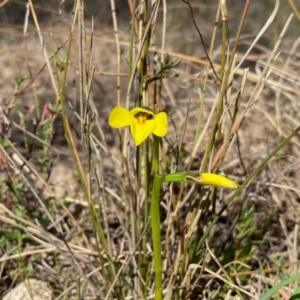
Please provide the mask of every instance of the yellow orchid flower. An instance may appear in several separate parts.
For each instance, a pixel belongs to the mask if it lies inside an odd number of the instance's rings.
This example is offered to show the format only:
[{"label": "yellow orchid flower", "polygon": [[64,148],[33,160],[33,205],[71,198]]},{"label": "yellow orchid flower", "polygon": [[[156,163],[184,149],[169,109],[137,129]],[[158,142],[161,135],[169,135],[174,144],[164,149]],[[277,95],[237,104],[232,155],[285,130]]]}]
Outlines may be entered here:
[{"label": "yellow orchid flower", "polygon": [[191,175],[190,174],[185,176],[185,180],[190,180],[194,182],[202,185],[206,185],[224,188],[230,188],[235,189],[239,187],[237,183],[232,180],[227,178],[227,177],[221,175],[209,173],[204,173],[198,172],[198,173]]},{"label": "yellow orchid flower", "polygon": [[108,122],[111,127],[115,128],[119,128],[129,126],[136,146],[140,145],[148,136],[152,133],[157,136],[162,137],[166,135],[168,128],[167,114],[164,112],[160,112],[155,115],[153,111],[146,107],[141,108],[137,107],[129,111],[123,107],[119,106],[114,107],[110,114]]}]

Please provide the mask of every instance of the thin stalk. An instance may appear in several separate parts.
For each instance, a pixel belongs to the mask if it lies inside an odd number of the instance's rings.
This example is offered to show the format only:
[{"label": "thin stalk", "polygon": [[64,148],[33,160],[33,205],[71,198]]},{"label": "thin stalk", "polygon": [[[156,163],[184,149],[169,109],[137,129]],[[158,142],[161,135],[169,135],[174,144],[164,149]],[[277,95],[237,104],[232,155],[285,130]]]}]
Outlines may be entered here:
[{"label": "thin stalk", "polygon": [[159,173],[159,137],[153,135],[153,146],[152,163],[152,167],[154,174],[155,175]]},{"label": "thin stalk", "polygon": [[154,180],[151,198],[151,226],[152,230],[153,252],[154,263],[155,275],[155,300],[163,300],[162,285],[162,269],[161,246],[161,242],[160,219],[160,192],[161,188],[164,178],[164,176],[156,174]]},{"label": "thin stalk", "polygon": [[5,0],[1,3],[0,4],[0,10],[2,8],[10,2],[12,0]]},{"label": "thin stalk", "polygon": [[222,25],[222,42],[221,61],[221,81],[223,81],[224,75],[225,74],[226,60],[227,41],[227,33],[228,29],[227,24],[227,13],[226,0],[221,0],[221,5]]},{"label": "thin stalk", "polygon": [[[210,67],[210,63],[207,63],[205,71],[205,76],[201,94],[199,91],[200,100],[200,104],[199,109],[197,126],[194,143],[194,148],[191,157],[189,169],[195,157],[199,147],[200,143],[200,129],[202,118],[203,111],[202,108],[203,107],[205,98],[208,80],[210,72],[209,71]],[[209,53],[209,57],[211,57],[213,52],[215,41],[217,29],[217,27],[215,24],[210,45]],[[215,21],[216,25],[218,22],[220,11],[220,6],[219,4],[218,8]],[[206,130],[202,130],[203,133]]]},{"label": "thin stalk", "polygon": [[[148,197],[150,193],[149,186],[150,175],[149,164],[149,159],[148,146],[150,141],[148,141],[139,147],[141,151],[139,151],[140,157],[139,157],[142,164],[140,164],[140,168],[139,172],[141,176],[138,176],[139,180],[139,187],[143,188],[145,195],[147,195],[143,205],[143,214],[136,212],[136,216],[138,221],[136,230],[137,234],[137,239],[140,239],[142,234],[143,228],[149,219],[149,201],[147,201]],[[146,281],[147,272],[146,265],[147,260],[145,255],[147,247],[148,239],[149,235],[149,231],[147,231],[144,236],[141,245],[140,250],[140,266],[144,266],[140,269],[142,276]],[[144,287],[145,288],[144,293],[148,290]]]},{"label": "thin stalk", "polygon": [[[219,98],[219,102],[220,104],[223,100],[225,96],[227,89],[227,85],[229,77],[232,64],[233,64],[234,58],[237,48],[240,37],[244,24],[249,7],[250,3],[250,0],[247,0],[245,4],[244,9],[239,26],[231,56],[226,69],[224,75],[222,79],[222,84]],[[217,108],[216,116],[215,119],[210,135],[208,144],[202,162],[201,167],[201,171],[203,171],[208,168],[207,167],[209,160],[210,155],[214,147],[214,144],[216,136],[215,136],[219,126],[219,122],[222,112],[222,106],[219,104]]]},{"label": "thin stalk", "polygon": [[[121,104],[121,80],[120,76],[121,70],[121,52],[119,38],[118,29],[118,25],[116,13],[115,1],[113,0],[111,0],[110,3],[111,3],[111,7],[113,23],[114,31],[115,35],[116,53],[117,51],[116,55],[117,69],[116,68],[117,74],[116,78],[117,80],[117,105],[120,106]],[[134,21],[133,18],[132,21]]]},{"label": "thin stalk", "polygon": [[[138,104],[140,107],[149,106],[148,99],[149,90],[147,82],[148,62],[148,56],[149,42],[151,31],[147,30],[146,38],[143,41],[143,36],[146,29],[148,10],[148,0],[144,1],[140,1],[140,8],[139,12],[140,16],[139,27],[139,45],[138,47],[141,54],[138,60],[137,68],[138,84]],[[139,188],[142,188],[147,200],[149,193],[149,187],[148,182],[150,174],[148,159],[149,159],[149,153],[147,145],[148,141],[140,146],[137,153],[137,160],[139,163],[139,167],[137,175]],[[138,240],[141,236],[142,228],[147,222],[149,210],[149,201],[143,201],[143,214],[136,211],[138,222],[136,226],[137,238]],[[143,278],[145,279],[146,273],[145,267],[146,259],[145,255],[147,247],[147,233],[141,245],[138,257],[139,263],[139,270],[141,273]],[[136,287],[140,292],[140,282],[136,281]]]},{"label": "thin stalk", "polygon": [[300,13],[296,6],[294,2],[294,0],[288,0],[288,1],[290,5],[293,10],[294,13],[297,17],[300,22]]},{"label": "thin stalk", "polygon": [[153,135],[153,143],[152,164],[152,168],[155,175],[152,191],[151,198],[151,209],[150,207],[151,218],[152,236],[154,256],[155,278],[155,300],[159,300],[162,299],[162,267],[161,248],[160,215],[160,192],[162,184],[164,180],[164,176],[159,174],[159,137]]}]

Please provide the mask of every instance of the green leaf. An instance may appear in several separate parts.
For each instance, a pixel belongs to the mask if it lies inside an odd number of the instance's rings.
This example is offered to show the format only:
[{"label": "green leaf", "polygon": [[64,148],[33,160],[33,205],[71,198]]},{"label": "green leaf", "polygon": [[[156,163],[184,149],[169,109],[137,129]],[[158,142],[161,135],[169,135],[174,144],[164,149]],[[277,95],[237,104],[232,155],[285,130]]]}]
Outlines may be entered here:
[{"label": "green leaf", "polygon": [[290,299],[288,300],[295,300],[300,299],[300,285],[294,292]]},{"label": "green leaf", "polygon": [[[300,280],[300,274],[296,274],[296,275],[290,277],[284,280],[278,284],[273,287],[269,290],[263,295],[262,296],[259,300],[269,300],[271,296],[272,296],[282,288],[288,285],[293,282],[298,281]],[[292,300],[300,299],[300,298],[298,298],[294,297],[295,294],[289,299]],[[298,290],[297,297],[299,297],[299,294],[298,287],[297,292]]]}]

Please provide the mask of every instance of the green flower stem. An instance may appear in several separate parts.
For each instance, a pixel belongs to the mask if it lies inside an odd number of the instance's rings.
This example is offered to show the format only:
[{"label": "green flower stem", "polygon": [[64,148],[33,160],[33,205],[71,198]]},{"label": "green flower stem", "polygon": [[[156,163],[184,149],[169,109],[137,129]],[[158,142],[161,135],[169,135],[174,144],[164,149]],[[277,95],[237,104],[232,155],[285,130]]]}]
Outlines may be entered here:
[{"label": "green flower stem", "polygon": [[[164,175],[156,173],[153,184],[151,198],[151,221],[152,235],[154,258],[155,280],[155,300],[163,300],[162,285],[162,267],[161,246],[160,213],[160,193],[163,182],[185,182],[186,171],[181,173],[177,173]],[[156,138],[154,139],[153,154],[153,168],[154,172],[158,171],[158,156],[159,152],[157,150],[159,145],[155,143]],[[158,143],[158,137],[157,140]]]},{"label": "green flower stem", "polygon": [[165,175],[164,180],[166,182],[186,182],[186,178],[187,172],[180,172],[176,173],[173,173]]},{"label": "green flower stem", "polygon": [[152,166],[154,173],[154,175],[159,174],[159,137],[153,135],[153,149],[152,162]]},{"label": "green flower stem", "polygon": [[[161,246],[160,213],[160,193],[163,182],[186,182],[185,176],[192,172],[183,172],[181,173],[176,173],[164,175],[156,173],[153,184],[151,198],[151,221],[152,237],[154,257],[155,281],[155,300],[163,300],[162,285],[162,267]],[[158,164],[158,156],[159,152],[157,151],[159,146],[157,137],[156,145],[155,142],[156,138],[154,139],[153,154],[153,168],[154,172],[158,172],[159,165]]]},{"label": "green flower stem", "polygon": [[162,184],[164,181],[164,176],[156,174],[154,180],[151,198],[151,218],[152,236],[153,246],[154,258],[155,280],[155,300],[163,300],[162,285],[162,269],[161,246],[161,242],[160,219],[160,192]]},{"label": "green flower stem", "polygon": [[191,179],[194,177],[199,177],[200,173],[199,171],[195,171],[191,170],[193,171],[181,172],[173,173],[165,175],[164,178],[164,182],[177,182],[186,183],[188,182],[193,183],[197,183],[197,182],[196,178],[195,180]]},{"label": "green flower stem", "polygon": [[152,236],[154,256],[155,281],[155,300],[163,300],[162,287],[162,270],[161,247],[161,243],[160,220],[160,192],[162,184],[164,180],[164,176],[159,174],[159,138],[153,134],[153,145],[152,162],[152,166],[154,174],[154,180],[152,189],[151,200],[151,209],[150,207],[151,218]]}]

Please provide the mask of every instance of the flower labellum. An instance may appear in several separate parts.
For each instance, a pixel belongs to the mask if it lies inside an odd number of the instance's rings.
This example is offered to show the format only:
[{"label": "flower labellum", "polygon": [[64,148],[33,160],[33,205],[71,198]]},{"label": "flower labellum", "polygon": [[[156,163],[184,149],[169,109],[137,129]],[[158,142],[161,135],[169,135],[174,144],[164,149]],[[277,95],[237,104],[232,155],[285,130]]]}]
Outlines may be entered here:
[{"label": "flower labellum", "polygon": [[209,173],[204,173],[198,172],[194,174],[187,174],[184,178],[188,181],[192,181],[195,183],[201,184],[202,185],[206,185],[224,188],[228,188],[235,189],[239,187],[237,183],[232,180],[227,178],[227,177],[221,175]]},{"label": "flower labellum", "polygon": [[168,129],[168,125],[167,114],[164,112],[160,112],[155,115],[153,111],[146,107],[141,108],[137,107],[129,111],[123,107],[119,106],[114,107],[110,114],[108,122],[111,127],[115,128],[119,128],[129,126],[136,146],[140,145],[151,133],[157,136],[162,137],[166,135]]}]

